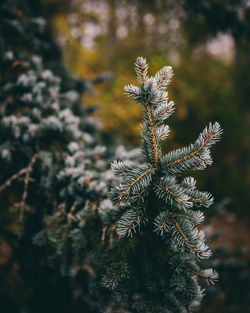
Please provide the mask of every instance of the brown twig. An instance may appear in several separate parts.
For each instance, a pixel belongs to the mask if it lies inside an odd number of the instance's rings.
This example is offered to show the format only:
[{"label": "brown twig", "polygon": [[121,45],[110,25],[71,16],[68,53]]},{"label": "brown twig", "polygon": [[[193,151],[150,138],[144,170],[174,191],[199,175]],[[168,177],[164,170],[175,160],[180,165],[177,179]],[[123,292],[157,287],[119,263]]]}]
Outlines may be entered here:
[{"label": "brown twig", "polygon": [[13,181],[14,181],[24,174],[26,173],[27,169],[28,168],[24,168],[22,169],[15,174],[10,177],[4,184],[0,186],[0,192],[1,192],[6,188],[11,185]]},{"label": "brown twig", "polygon": [[2,104],[1,106],[0,113],[0,114],[4,114],[7,104],[12,101],[13,98],[10,94],[10,96],[8,96]]},{"label": "brown twig", "polygon": [[103,243],[105,239],[107,228],[107,226],[105,226],[102,231],[102,237],[101,239],[102,243]]},{"label": "brown twig", "polygon": [[154,160],[157,167],[158,164],[158,152],[157,141],[155,133],[155,129],[153,123],[151,110],[149,105],[148,104],[147,109],[148,121],[150,130],[151,138],[153,146]]},{"label": "brown twig", "polygon": [[25,208],[25,203],[27,198],[28,192],[28,186],[30,181],[32,180],[30,176],[33,169],[33,167],[38,157],[38,153],[34,154],[30,162],[26,168],[25,176],[24,181],[24,189],[22,197],[22,200],[20,204],[20,221],[22,221]]},{"label": "brown twig", "polygon": [[71,224],[75,219],[75,215],[74,217],[73,213],[76,208],[78,204],[80,204],[81,201],[80,200],[76,200],[71,207],[69,213],[67,215],[67,219],[69,224]]}]

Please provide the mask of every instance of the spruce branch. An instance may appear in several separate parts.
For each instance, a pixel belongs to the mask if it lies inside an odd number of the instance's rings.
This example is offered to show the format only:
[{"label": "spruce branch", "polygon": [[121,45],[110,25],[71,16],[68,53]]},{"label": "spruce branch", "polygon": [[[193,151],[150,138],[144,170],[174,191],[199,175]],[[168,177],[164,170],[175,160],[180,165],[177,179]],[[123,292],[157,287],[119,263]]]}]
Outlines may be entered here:
[{"label": "spruce branch", "polygon": [[[159,70],[153,78],[148,76],[148,66],[146,60],[141,57],[136,60],[135,69],[140,86],[129,85],[124,88],[127,95],[142,105],[142,112],[143,120],[141,128],[141,149],[144,159],[144,163],[134,166],[128,166],[120,161],[113,162],[112,168],[121,178],[121,184],[114,187],[110,193],[110,197],[118,207],[107,214],[107,223],[115,224],[118,237],[116,258],[113,254],[107,257],[108,274],[104,275],[103,285],[110,289],[115,288],[117,294],[120,288],[127,291],[130,286],[136,286],[135,293],[139,296],[126,295],[129,302],[128,307],[136,308],[137,312],[151,312],[152,306],[156,312],[165,312],[167,307],[170,312],[174,311],[183,312],[191,312],[193,308],[203,298],[203,291],[199,284],[199,278],[203,278],[210,284],[216,281],[218,275],[210,269],[204,270],[200,267],[200,260],[209,258],[211,254],[210,248],[206,245],[204,231],[197,226],[204,221],[204,214],[200,209],[209,208],[213,202],[213,197],[209,192],[199,191],[196,186],[196,182],[193,177],[186,177],[179,182],[179,176],[190,170],[200,170],[212,164],[210,148],[220,139],[222,132],[219,122],[210,123],[201,133],[193,144],[162,155],[160,142],[169,136],[169,126],[163,123],[174,111],[174,102],[168,100],[168,94],[165,90],[173,75],[172,67],[166,66]],[[126,261],[133,274],[123,280],[118,270],[112,271],[112,261],[117,265],[117,260],[122,249],[121,260]],[[138,298],[143,301],[144,306],[138,305]]]},{"label": "spruce branch", "polygon": [[163,157],[162,162],[162,168],[169,174],[175,175],[181,173],[185,170],[194,169],[204,169],[207,165],[211,165],[212,161],[209,148],[219,140],[221,136],[222,132],[221,128],[218,122],[215,122],[215,124],[210,123],[208,127],[205,128],[198,138],[195,143],[190,145],[190,146],[179,149],[172,152]]}]

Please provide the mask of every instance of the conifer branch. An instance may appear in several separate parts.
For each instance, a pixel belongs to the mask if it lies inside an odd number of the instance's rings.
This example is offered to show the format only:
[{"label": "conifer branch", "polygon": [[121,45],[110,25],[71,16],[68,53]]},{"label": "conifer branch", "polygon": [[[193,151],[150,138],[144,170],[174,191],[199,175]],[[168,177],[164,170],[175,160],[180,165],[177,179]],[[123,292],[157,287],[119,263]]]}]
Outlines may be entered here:
[{"label": "conifer branch", "polygon": [[[131,173],[132,177],[135,176],[132,181],[130,179],[128,183],[124,185],[119,185],[121,186],[115,188],[113,193],[114,197],[112,198],[119,202],[127,198],[131,192],[132,189],[134,189],[132,193],[134,195],[138,193],[140,194],[141,191],[144,190],[144,186],[147,187],[150,182],[152,176],[151,174],[157,169],[155,168],[149,168],[145,170],[141,171],[142,169],[138,168],[136,173],[133,172]],[[143,184],[142,186],[138,183],[143,180]]]},{"label": "conifer branch", "polygon": [[129,192],[132,187],[139,181],[147,174],[151,172],[156,170],[156,168],[151,168],[149,169],[144,172],[133,181],[132,181],[126,189],[120,193],[121,197],[125,192],[125,194]]},{"label": "conifer branch", "polygon": [[215,271],[211,269],[206,269],[202,271],[198,271],[200,272],[190,269],[192,268],[187,267],[185,268],[193,274],[202,278],[206,279],[208,286],[209,284],[214,285],[218,278],[218,273]]},{"label": "conifer branch", "polygon": [[[173,106],[174,105],[173,101],[167,103],[166,98],[165,100],[166,102],[161,107],[156,110],[154,115],[153,122],[155,122],[159,120],[165,115],[166,118],[174,111]],[[159,100],[160,103],[164,98],[164,97]],[[156,105],[158,104],[157,102]]]},{"label": "conifer branch", "polygon": [[153,146],[154,159],[154,163],[157,167],[159,159],[158,158],[158,147],[156,138],[155,131],[152,118],[150,106],[148,104],[147,106],[147,112],[149,125],[151,137],[151,139]]},{"label": "conifer branch", "polygon": [[[138,286],[142,283],[138,281],[143,276],[148,293],[141,290],[139,294],[139,299],[144,299],[145,303],[142,310],[138,306],[138,301],[130,298],[138,312],[146,312],[159,307],[158,313],[163,313],[166,307],[153,303],[154,296],[166,288],[166,302],[169,312],[192,310],[193,303],[200,302],[203,296],[203,291],[199,284],[198,278],[204,278],[211,283],[217,278],[216,273],[200,269],[198,265],[199,261],[210,257],[211,252],[204,240],[204,232],[198,229],[198,225],[204,221],[204,214],[196,208],[209,207],[213,202],[213,198],[210,193],[197,190],[195,180],[191,177],[186,177],[179,184],[177,176],[191,169],[202,169],[211,164],[210,147],[219,140],[222,133],[219,123],[209,124],[199,136],[195,143],[169,153],[162,157],[160,142],[169,135],[169,127],[162,122],[174,112],[172,101],[168,102],[168,95],[165,90],[173,74],[171,67],[164,67],[153,77],[147,77],[147,71],[148,67],[144,58],[138,58],[135,66],[140,86],[127,85],[124,92],[142,105],[143,121],[141,132],[142,140],[141,150],[144,157],[144,163],[135,167],[128,167],[119,162],[114,162],[112,167],[122,178],[121,186],[115,186],[110,194],[112,200],[117,202],[118,207],[112,212],[116,222],[116,230],[119,237],[131,237],[129,241],[124,240],[119,242],[127,252],[128,258],[133,274],[129,278],[131,284]],[[165,274],[163,269],[166,262],[169,262],[171,269],[166,280],[162,278]],[[142,274],[135,263],[138,258],[140,264],[148,264],[147,269]],[[123,286],[124,282],[120,279],[114,279],[115,283],[110,284],[110,279],[105,281],[108,286],[112,285]],[[138,255],[133,256],[133,251],[137,251]],[[125,205],[118,206],[122,200]],[[133,236],[137,230],[139,236]],[[158,241],[159,235],[163,240]],[[186,269],[188,263],[190,270]],[[140,225],[144,225],[143,230]]]},{"label": "conifer branch", "polygon": [[194,144],[184,148],[176,150],[167,155],[163,158],[162,167],[164,169],[170,168],[169,171],[171,173],[177,174],[180,172],[193,168],[197,168],[204,163],[204,168],[206,164],[211,164],[210,160],[211,160],[210,154],[208,149],[220,139],[222,132],[220,125],[216,122],[215,124],[209,124],[209,127],[206,127]]},{"label": "conifer branch", "polygon": [[148,64],[147,64],[145,59],[141,57],[139,58],[138,58],[136,63],[135,64],[135,69],[137,76],[138,79],[141,84],[145,84],[147,79]]}]

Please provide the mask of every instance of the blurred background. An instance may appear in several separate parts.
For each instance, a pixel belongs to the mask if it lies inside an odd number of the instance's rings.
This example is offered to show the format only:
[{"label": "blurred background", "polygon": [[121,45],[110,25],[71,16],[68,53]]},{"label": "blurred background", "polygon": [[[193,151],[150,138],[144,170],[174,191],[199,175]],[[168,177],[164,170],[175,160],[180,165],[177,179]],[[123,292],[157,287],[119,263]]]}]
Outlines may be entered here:
[{"label": "blurred background", "polygon": [[219,283],[208,292],[200,312],[227,313],[250,312],[250,215],[249,211],[250,199],[250,108],[249,104],[250,90],[250,1],[241,0],[79,0],[41,0],[43,10],[39,12],[46,20],[52,33],[62,50],[65,66],[79,78],[92,78],[104,72],[112,73],[112,79],[103,82],[82,97],[86,106],[100,106],[94,116],[101,121],[101,138],[107,144],[124,144],[129,148],[137,147],[140,141],[138,129],[141,119],[140,106],[124,96],[123,86],[130,83],[136,83],[133,65],[137,56],[147,57],[152,74],[164,65],[172,65],[174,69],[174,77],[169,89],[169,98],[175,102],[176,113],[167,121],[171,128],[171,133],[164,147],[165,151],[180,147],[194,141],[204,127],[211,121],[220,121],[224,131],[222,140],[215,148],[213,152],[214,165],[205,171],[194,175],[198,180],[200,189],[208,190],[215,196],[216,204],[208,211],[207,231],[210,236],[210,242],[215,253],[213,261],[220,275]]},{"label": "blurred background", "polygon": [[199,181],[212,191],[218,201],[227,199],[227,206],[236,216],[248,215],[250,176],[250,165],[248,161],[250,146],[250,115],[249,104],[250,74],[249,70],[250,60],[249,48],[250,44],[250,1],[231,1],[216,0],[206,1],[189,1],[143,0],[139,1],[107,0],[49,0],[47,10],[48,18],[54,34],[62,48],[66,66],[79,77],[90,78],[104,72],[113,73],[113,79],[101,84],[85,97],[85,105],[100,105],[97,115],[102,124],[102,134],[106,141],[115,140],[133,147],[138,146],[140,139],[138,128],[141,121],[140,107],[124,95],[123,86],[129,83],[136,83],[133,65],[137,56],[147,57],[152,74],[165,64],[173,66],[175,75],[169,89],[170,99],[176,103],[176,113],[169,121],[171,128],[171,134],[165,146],[167,150],[192,142],[209,121],[220,121],[224,130],[223,140],[214,151],[215,164],[205,173],[199,173]]}]

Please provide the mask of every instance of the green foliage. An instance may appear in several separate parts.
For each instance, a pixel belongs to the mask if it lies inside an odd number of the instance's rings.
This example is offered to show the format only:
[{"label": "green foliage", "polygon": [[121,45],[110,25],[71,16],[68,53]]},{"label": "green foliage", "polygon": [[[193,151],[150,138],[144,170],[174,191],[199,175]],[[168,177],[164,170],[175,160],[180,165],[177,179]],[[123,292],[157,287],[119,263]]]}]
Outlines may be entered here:
[{"label": "green foliage", "polygon": [[[92,82],[72,77],[64,67],[56,45],[52,39],[44,19],[36,15],[26,1],[8,1],[0,4],[0,31],[1,53],[0,82],[0,163],[1,175],[0,179],[1,219],[0,240],[10,246],[11,252],[10,260],[4,261],[1,267],[1,298],[8,299],[6,306],[2,305],[4,311],[14,304],[16,311],[39,312],[45,307],[41,300],[47,305],[46,312],[53,312],[57,292],[61,287],[68,292],[65,298],[66,306],[57,303],[57,308],[63,312],[74,302],[73,295],[76,286],[68,277],[64,279],[57,274],[67,274],[77,266],[82,276],[87,275],[84,269],[85,261],[89,257],[90,247],[101,236],[100,219],[98,211],[113,204],[105,198],[107,191],[114,178],[109,169],[104,157],[106,149],[96,143],[95,133],[99,124],[90,117],[88,112],[81,104],[81,95]],[[55,296],[50,307],[44,298],[49,298],[46,292],[52,288],[51,297]],[[83,309],[90,310],[87,301],[81,301]],[[29,277],[36,273],[39,284]],[[47,268],[53,263],[58,267],[53,270]],[[53,72],[52,68],[57,68],[60,78]],[[87,280],[81,288],[88,290]],[[37,1],[34,6],[38,8],[41,3]],[[17,277],[12,280],[13,271]],[[20,288],[25,292],[19,293]],[[92,232],[95,227],[98,231]],[[72,282],[73,288],[69,287]]]},{"label": "green foliage", "polygon": [[[184,312],[191,302],[194,308],[203,297],[203,289],[197,285],[199,280],[212,284],[217,277],[216,271],[202,268],[199,261],[211,253],[204,241],[201,223],[204,219],[204,209],[210,207],[213,201],[212,194],[197,190],[194,178],[181,176],[187,170],[201,169],[211,164],[209,141],[199,150],[200,155],[194,153],[208,138],[211,131],[218,131],[218,124],[210,124],[192,145],[177,149],[196,135],[204,120],[220,120],[227,135],[217,149],[216,165],[205,176],[195,173],[201,185],[206,185],[215,195],[216,199],[230,196],[233,200],[231,205],[238,213],[247,208],[249,175],[248,116],[249,81],[248,77],[249,9],[242,1],[219,1],[181,2],[147,1],[83,1],[87,4],[107,4],[107,10],[101,11],[106,20],[104,32],[95,38],[93,50],[87,49],[81,44],[84,37],[79,30],[84,21],[102,26],[100,15],[86,10],[81,1],[57,0],[7,0],[0,3],[0,50],[1,54],[0,81],[0,138],[1,254],[0,264],[3,259],[4,244],[10,245],[12,255],[5,265],[0,267],[1,284],[0,293],[3,311],[6,304],[11,312],[101,312],[173,312],[172,308]],[[249,270],[242,242],[238,241],[235,253],[230,250],[234,239],[231,223],[225,233],[232,236],[229,245],[218,243],[214,264],[221,276],[220,285],[209,289],[201,311],[213,310],[217,312],[229,309],[227,303],[234,303],[239,311],[246,312],[249,300]],[[110,84],[106,83],[98,87],[99,92],[86,97],[88,102],[98,101],[103,104],[99,115],[103,120],[105,141],[120,138],[131,145],[138,144],[137,129],[142,111],[145,122],[142,126],[142,161],[137,150],[128,152],[121,147],[117,148],[112,166],[121,178],[121,182],[108,168],[107,154],[113,154],[113,149],[107,153],[97,144],[95,134],[98,124],[88,115],[95,109],[82,107],[82,93],[90,91],[93,84],[102,80],[103,76],[90,80],[78,79],[66,69],[61,49],[51,34],[52,28],[62,46],[68,63],[79,77],[92,77],[103,70],[115,72],[115,81]],[[142,51],[150,60],[152,71],[169,62],[175,63],[176,81],[168,90],[177,103],[176,118],[171,119],[176,131],[169,133],[169,127],[161,123],[173,113],[173,102],[168,100],[164,88],[152,94],[153,78],[145,88],[128,85],[124,91],[136,101],[143,104],[142,110],[123,98],[120,91],[126,81],[135,81],[130,67],[131,61]],[[220,61],[206,51],[206,40],[226,30],[234,37],[235,53],[230,62]],[[154,77],[157,82],[167,73],[163,83],[167,85],[171,75],[171,67],[165,67]],[[221,233],[230,214],[219,216]],[[107,197],[107,192],[113,184],[114,205]],[[142,84],[141,65],[146,65],[141,58],[136,67]],[[151,109],[153,126],[148,118],[147,100]],[[119,31],[125,28],[128,34],[120,38]],[[240,222],[236,233],[243,231]],[[248,224],[242,238],[246,238]],[[217,208],[212,206],[210,216]],[[172,154],[164,152],[173,148]],[[168,136],[168,145],[163,141]]]},{"label": "green foliage", "polygon": [[[209,124],[198,137],[194,144],[174,151],[163,156],[160,142],[168,136],[169,130],[168,126],[163,123],[173,111],[173,102],[168,100],[168,95],[165,90],[169,83],[172,76],[172,67],[164,67],[153,77],[147,77],[148,66],[145,59],[139,57],[136,62],[135,68],[140,86],[127,85],[124,91],[142,105],[143,121],[141,128],[142,143],[141,148],[145,163],[135,166],[127,166],[122,162],[113,162],[112,169],[122,177],[122,181],[120,185],[113,188],[110,194],[110,198],[118,207],[112,215],[109,211],[107,226],[110,230],[108,242],[110,246],[104,265],[100,264],[102,271],[106,272],[102,281],[102,285],[111,290],[123,305],[125,310],[133,312],[189,312],[198,306],[203,296],[203,291],[200,286],[199,279],[203,279],[212,285],[217,278],[217,273],[211,269],[201,269],[200,260],[209,258],[211,254],[209,247],[205,244],[203,231],[196,227],[204,220],[203,209],[209,207],[213,202],[212,196],[206,192],[201,192],[196,189],[196,181],[191,177],[186,177],[180,182],[180,175],[189,170],[202,170],[212,163],[210,152],[210,147],[219,140],[222,132],[219,123]],[[109,223],[114,223],[118,237],[114,237],[114,229],[110,227]]]}]

